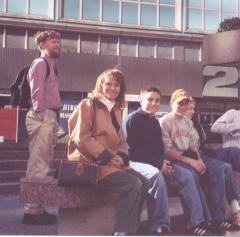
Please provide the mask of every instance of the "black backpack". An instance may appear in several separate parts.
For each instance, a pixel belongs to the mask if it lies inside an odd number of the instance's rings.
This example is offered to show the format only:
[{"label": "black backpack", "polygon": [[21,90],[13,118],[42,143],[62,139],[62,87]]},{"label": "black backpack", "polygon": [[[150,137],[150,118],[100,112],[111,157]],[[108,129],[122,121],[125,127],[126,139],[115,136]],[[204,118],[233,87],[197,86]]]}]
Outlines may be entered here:
[{"label": "black backpack", "polygon": [[[18,73],[14,82],[11,86],[11,93],[10,102],[13,107],[17,107],[18,106],[21,108],[25,108],[29,109],[31,107],[30,100],[31,95],[30,91],[30,87],[27,78],[28,72],[31,65],[26,65]],[[45,60],[47,59],[41,58],[45,61],[47,68],[46,78],[49,76],[50,72],[50,68],[48,62]]]}]

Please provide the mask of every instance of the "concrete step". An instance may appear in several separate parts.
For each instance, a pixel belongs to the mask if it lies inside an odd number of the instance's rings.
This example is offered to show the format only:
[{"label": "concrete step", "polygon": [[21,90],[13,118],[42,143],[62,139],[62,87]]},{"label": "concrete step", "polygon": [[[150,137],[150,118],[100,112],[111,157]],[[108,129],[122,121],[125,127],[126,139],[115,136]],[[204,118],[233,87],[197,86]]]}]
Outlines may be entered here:
[{"label": "concrete step", "polygon": [[4,171],[19,170],[26,170],[27,164],[27,160],[0,160],[0,171]]},{"label": "concrete step", "polygon": [[0,171],[0,184],[3,183],[19,182],[20,178],[25,177],[25,175],[26,171],[24,170],[14,170],[10,171]]},{"label": "concrete step", "polygon": [[18,195],[20,190],[20,183],[18,182],[13,182],[9,183],[0,183],[0,195],[10,195],[8,194],[14,195]]}]

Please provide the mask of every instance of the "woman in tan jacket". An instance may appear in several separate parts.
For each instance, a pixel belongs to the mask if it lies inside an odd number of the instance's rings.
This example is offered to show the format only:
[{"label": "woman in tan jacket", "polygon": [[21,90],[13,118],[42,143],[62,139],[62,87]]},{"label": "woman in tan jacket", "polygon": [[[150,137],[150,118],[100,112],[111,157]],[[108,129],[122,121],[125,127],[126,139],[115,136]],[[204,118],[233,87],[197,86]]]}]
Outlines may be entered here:
[{"label": "woman in tan jacket", "polygon": [[73,160],[89,159],[99,164],[99,183],[98,188],[116,193],[118,199],[117,203],[115,225],[113,231],[113,235],[127,235],[136,233],[139,223],[143,201],[149,188],[149,181],[140,174],[132,170],[128,166],[128,152],[124,134],[121,127],[122,118],[121,117],[121,109],[124,105],[125,99],[126,84],[122,72],[116,69],[110,69],[103,72],[98,76],[95,88],[93,91],[93,97],[82,100],[69,118],[69,132],[70,138],[68,150],[68,159]]}]

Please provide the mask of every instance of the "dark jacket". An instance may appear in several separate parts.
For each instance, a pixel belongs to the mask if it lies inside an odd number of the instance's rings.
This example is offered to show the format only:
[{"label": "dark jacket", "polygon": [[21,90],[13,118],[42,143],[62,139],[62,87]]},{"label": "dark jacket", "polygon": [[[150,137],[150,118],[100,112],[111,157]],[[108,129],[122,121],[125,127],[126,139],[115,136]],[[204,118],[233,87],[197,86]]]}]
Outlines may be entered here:
[{"label": "dark jacket", "polygon": [[160,169],[162,168],[163,162],[165,158],[163,154],[164,154],[164,149],[163,145],[162,134],[160,125],[158,121],[154,116],[150,117],[149,115],[145,113],[139,107],[139,109],[128,115],[125,119],[123,123],[123,129],[126,135],[127,139],[127,143],[129,147],[129,156],[130,160],[150,164]]}]

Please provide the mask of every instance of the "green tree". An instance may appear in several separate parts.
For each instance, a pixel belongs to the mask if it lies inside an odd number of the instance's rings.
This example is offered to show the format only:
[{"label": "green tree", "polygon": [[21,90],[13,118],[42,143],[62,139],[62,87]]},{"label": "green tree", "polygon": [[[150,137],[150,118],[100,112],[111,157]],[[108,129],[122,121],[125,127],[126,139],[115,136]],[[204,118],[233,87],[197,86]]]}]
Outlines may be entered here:
[{"label": "green tree", "polygon": [[217,32],[221,32],[235,30],[240,29],[240,18],[238,17],[234,17],[232,18],[228,18],[224,19],[219,25],[219,27],[217,31]]}]

